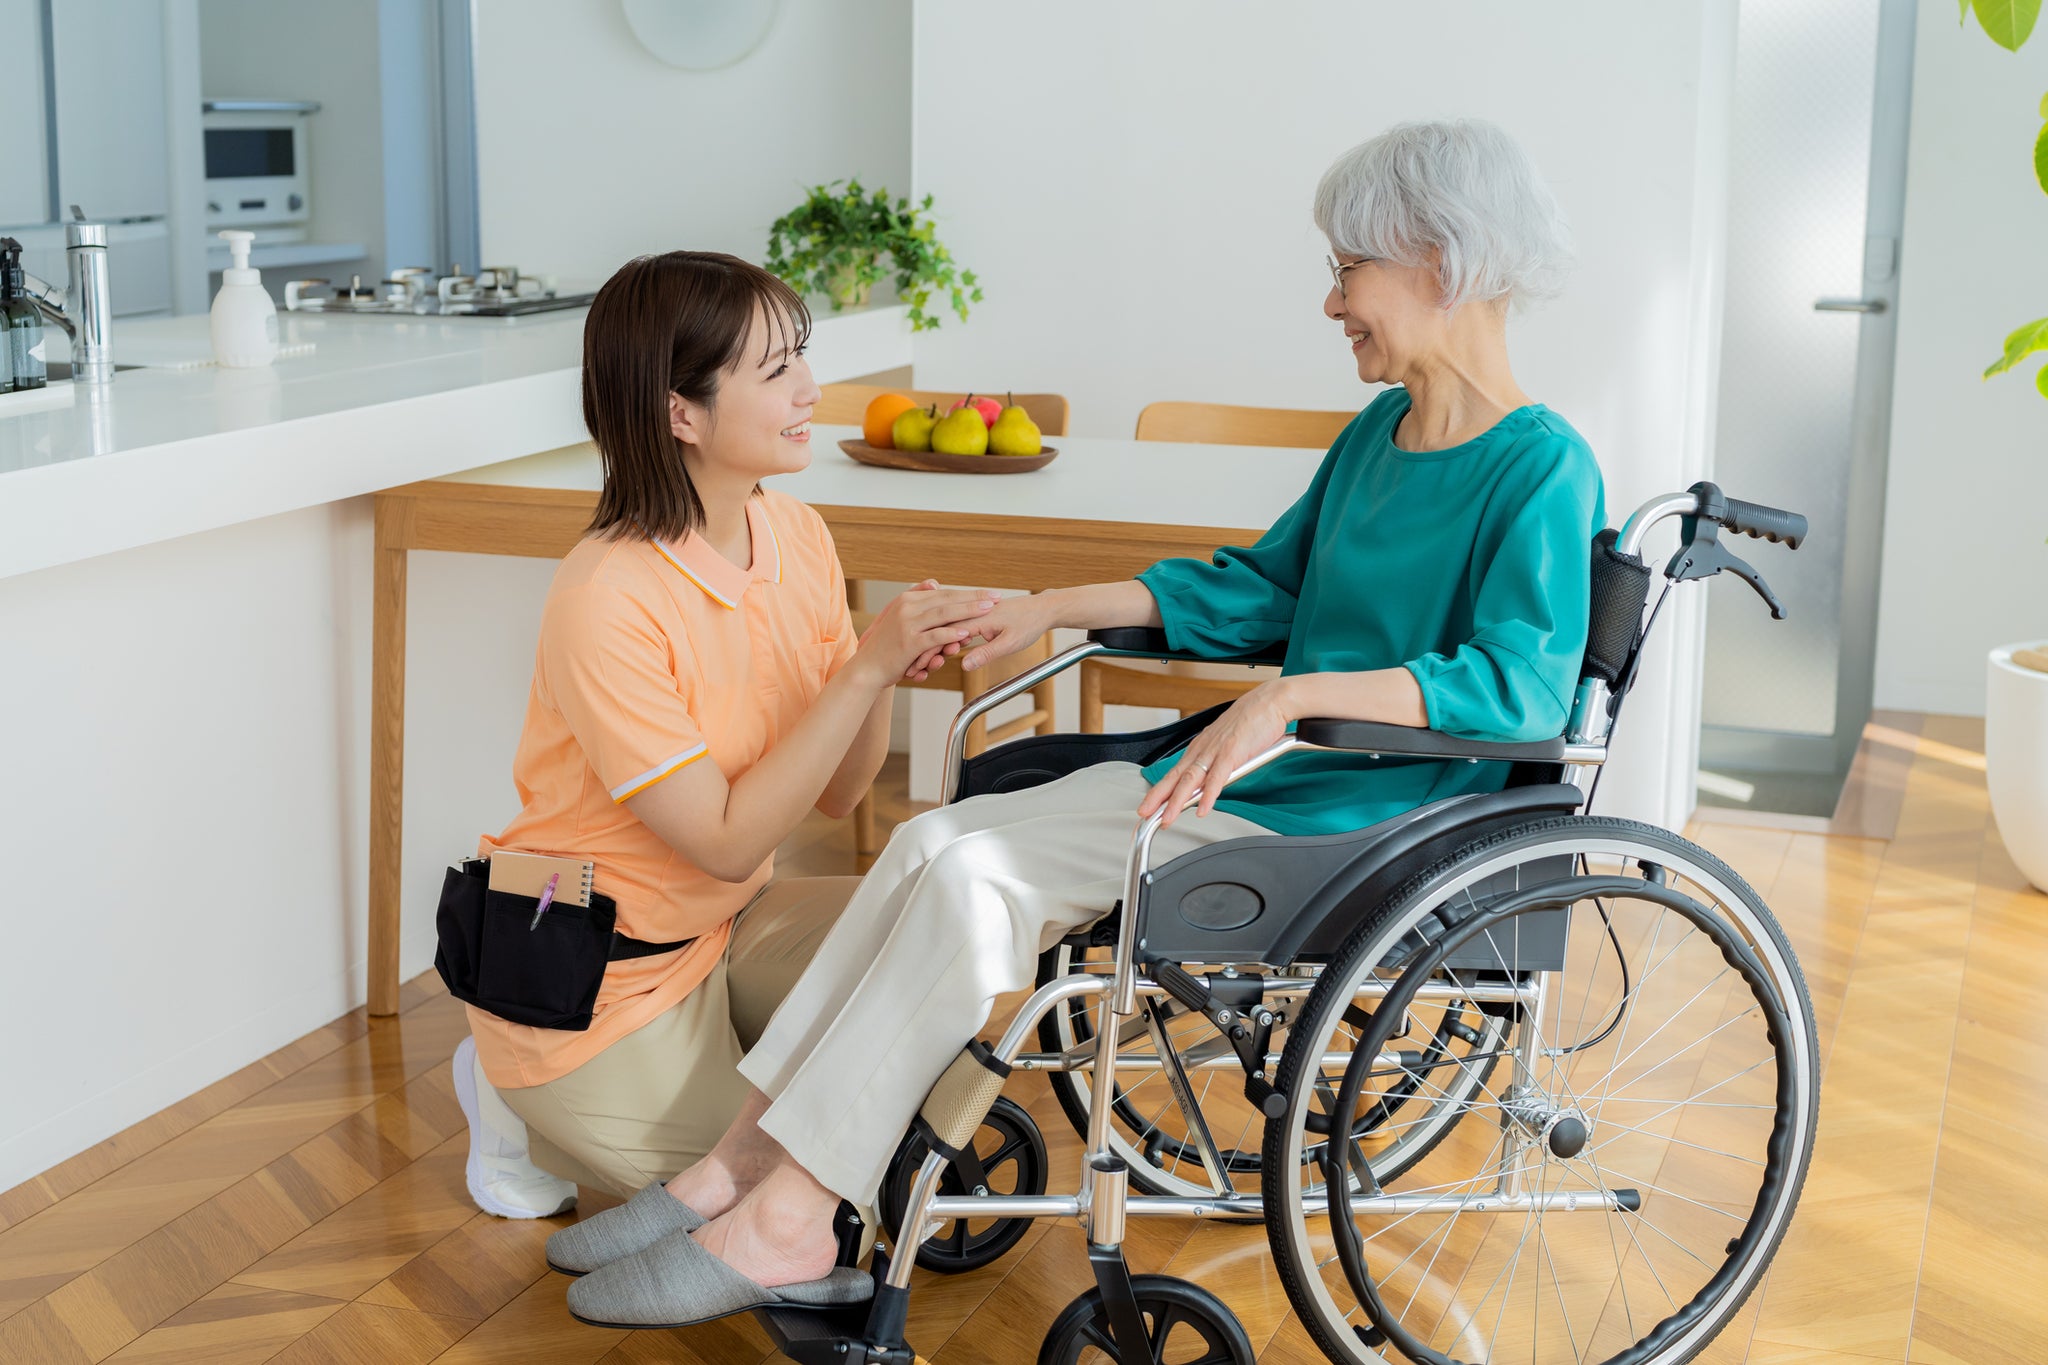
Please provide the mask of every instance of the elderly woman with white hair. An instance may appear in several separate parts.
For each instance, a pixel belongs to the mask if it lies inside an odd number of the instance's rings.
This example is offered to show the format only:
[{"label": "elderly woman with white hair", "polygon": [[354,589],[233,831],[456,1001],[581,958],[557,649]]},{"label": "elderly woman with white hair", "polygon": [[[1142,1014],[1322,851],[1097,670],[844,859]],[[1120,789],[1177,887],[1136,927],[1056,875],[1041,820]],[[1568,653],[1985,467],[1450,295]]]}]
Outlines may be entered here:
[{"label": "elderly woman with white hair", "polygon": [[[1166,805],[1156,862],[1213,842],[1261,833],[1316,834],[1354,830],[1450,795],[1500,788],[1505,765],[1431,762],[1388,765],[1333,751],[1298,755],[1225,786],[1207,781],[1264,749],[1302,717],[1347,718],[1430,728],[1467,738],[1515,742],[1564,730],[1587,636],[1590,537],[1605,523],[1600,471],[1583,437],[1520,387],[1509,364],[1505,322],[1514,303],[1552,290],[1566,262],[1565,230],[1556,204],[1523,150],[1494,125],[1462,121],[1398,126],[1344,154],[1321,179],[1314,218],[1335,253],[1323,313],[1340,328],[1361,382],[1386,386],[1340,435],[1303,495],[1254,546],[1158,563],[1134,579],[1003,599],[961,661],[978,667],[1058,627],[1154,626],[1176,651],[1225,657],[1285,646],[1282,674],[1249,690],[1181,752],[1148,768],[1108,762],[1027,791],[980,796],[901,824],[741,1069],[755,1089],[740,1117],[704,1161],[550,1241],[550,1261],[586,1276],[569,1293],[579,1317],[618,1325],[685,1325],[762,1303],[821,1304],[865,1297],[867,1276],[834,1267],[833,1217],[840,1200],[869,1204],[897,1144],[933,1083],[986,1022],[998,995],[1030,986],[1040,951],[1112,908],[1136,823]],[[1199,790],[1198,819],[1171,818]]]}]

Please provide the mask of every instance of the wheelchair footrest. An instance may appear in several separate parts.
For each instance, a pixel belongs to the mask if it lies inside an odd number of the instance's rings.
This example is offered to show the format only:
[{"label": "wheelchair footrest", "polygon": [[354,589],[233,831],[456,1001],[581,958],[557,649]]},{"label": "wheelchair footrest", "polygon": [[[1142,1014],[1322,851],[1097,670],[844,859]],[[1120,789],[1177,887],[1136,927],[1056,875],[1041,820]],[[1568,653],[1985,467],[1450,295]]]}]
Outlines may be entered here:
[{"label": "wheelchair footrest", "polygon": [[884,1282],[888,1262],[886,1254],[877,1249],[870,1266],[876,1281],[875,1297],[869,1304],[826,1310],[767,1308],[754,1310],[753,1315],[782,1355],[803,1365],[914,1365],[916,1354],[904,1339],[909,1289],[893,1289]]}]

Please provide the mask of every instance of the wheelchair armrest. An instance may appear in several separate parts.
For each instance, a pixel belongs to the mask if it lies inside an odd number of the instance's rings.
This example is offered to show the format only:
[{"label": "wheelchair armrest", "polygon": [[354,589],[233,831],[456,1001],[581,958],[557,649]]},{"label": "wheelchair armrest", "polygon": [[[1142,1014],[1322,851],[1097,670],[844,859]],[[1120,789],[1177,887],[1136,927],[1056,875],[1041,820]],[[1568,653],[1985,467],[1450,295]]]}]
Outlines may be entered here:
[{"label": "wheelchair armrest", "polygon": [[1117,654],[1173,660],[1237,664],[1249,666],[1278,666],[1284,663],[1284,649],[1234,656],[1209,656],[1174,650],[1169,646],[1164,629],[1145,627],[1111,627],[1088,631],[1087,639]]},{"label": "wheelchair armrest", "polygon": [[1389,756],[1558,763],[1567,752],[1564,737],[1528,742],[1487,742],[1460,738],[1432,730],[1367,721],[1330,719],[1303,719],[1296,726],[1296,738],[1308,745]]}]

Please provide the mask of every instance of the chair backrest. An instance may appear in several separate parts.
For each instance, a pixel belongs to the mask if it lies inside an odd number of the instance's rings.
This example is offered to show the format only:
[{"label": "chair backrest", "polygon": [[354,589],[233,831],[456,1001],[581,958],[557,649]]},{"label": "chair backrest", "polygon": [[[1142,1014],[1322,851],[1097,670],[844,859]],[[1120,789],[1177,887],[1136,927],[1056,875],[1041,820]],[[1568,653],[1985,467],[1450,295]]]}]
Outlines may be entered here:
[{"label": "chair backrest", "polygon": [[[945,392],[848,383],[821,385],[823,396],[814,410],[812,421],[822,424],[861,425],[869,402],[884,393],[900,393],[924,407],[937,402],[942,414],[952,405],[969,395],[961,392]],[[1014,398],[1046,436],[1064,436],[1067,432],[1069,405],[1065,396],[1056,394],[1016,394]],[[1000,392],[987,395],[1007,404],[1009,396]]]},{"label": "chair backrest", "polygon": [[1139,440],[1327,449],[1358,413],[1351,411],[1326,411],[1252,407],[1194,402],[1154,402],[1141,410],[1134,435]]}]

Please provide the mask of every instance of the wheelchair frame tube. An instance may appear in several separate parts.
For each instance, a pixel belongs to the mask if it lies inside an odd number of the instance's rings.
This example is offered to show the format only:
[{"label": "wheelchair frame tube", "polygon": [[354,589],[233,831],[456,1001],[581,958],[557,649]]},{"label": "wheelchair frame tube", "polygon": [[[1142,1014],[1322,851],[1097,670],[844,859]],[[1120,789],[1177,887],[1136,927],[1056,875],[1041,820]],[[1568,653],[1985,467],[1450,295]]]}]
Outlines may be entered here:
[{"label": "wheelchair frame tube", "polygon": [[957,796],[967,732],[973,722],[1003,703],[1027,691],[1084,659],[1101,654],[1126,657],[1121,651],[1112,651],[1100,643],[1087,641],[1062,652],[967,702],[956,714],[948,730],[942,777],[941,804],[951,804]]},{"label": "wheelchair frame tube", "polygon": [[[1163,807],[1142,823],[1135,833],[1127,863],[1116,960],[1117,966],[1115,987],[1110,998],[1114,1014],[1127,1016],[1135,1011],[1136,933],[1140,895],[1148,869],[1151,845],[1168,812]],[[1288,735],[1234,769],[1224,783],[1224,787],[1267,765],[1292,750],[1316,748]],[[1198,785],[1179,809],[1183,812],[1200,804],[1204,788]]]},{"label": "wheelchair frame tube", "polygon": [[[1353,1195],[1349,1203],[1354,1214],[1389,1215],[1471,1212],[1602,1212],[1629,1211],[1624,1190],[1552,1191],[1504,1196],[1490,1191],[1459,1195],[1426,1194]],[[947,1195],[931,1200],[928,1217],[937,1223],[952,1219],[1080,1217],[1087,1201],[1072,1195]],[[1124,1200],[1124,1213],[1129,1216],[1211,1217],[1216,1216],[1262,1216],[1264,1204],[1260,1195],[1201,1197],[1131,1195]],[[1303,1211],[1310,1216],[1327,1216],[1327,1206],[1307,1201]]]}]

